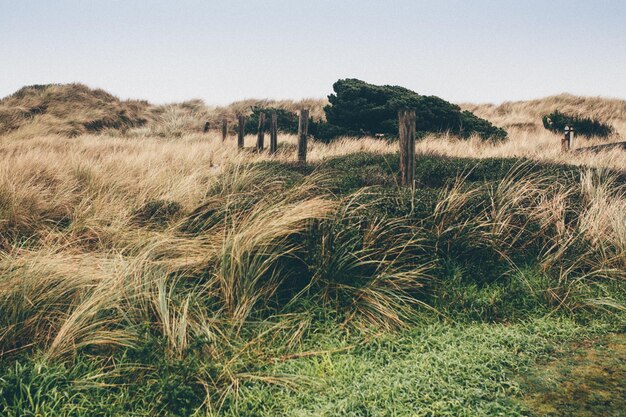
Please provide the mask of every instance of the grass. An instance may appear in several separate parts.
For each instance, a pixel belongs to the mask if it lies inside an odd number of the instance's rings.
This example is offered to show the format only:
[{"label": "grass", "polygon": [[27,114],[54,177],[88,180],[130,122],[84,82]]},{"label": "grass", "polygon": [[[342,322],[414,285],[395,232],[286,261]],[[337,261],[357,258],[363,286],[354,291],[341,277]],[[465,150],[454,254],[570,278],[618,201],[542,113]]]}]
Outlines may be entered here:
[{"label": "grass", "polygon": [[[475,323],[446,324],[426,318],[423,323],[401,333],[368,335],[346,335],[330,323],[319,323],[314,333],[300,346],[301,354],[277,358],[265,364],[258,373],[247,372],[236,394],[224,398],[219,415],[252,416],[302,415],[345,416],[379,415],[454,416],[530,415],[533,410],[543,414],[542,407],[555,407],[570,404],[560,391],[544,391],[553,388],[538,376],[559,367],[541,368],[536,363],[579,359],[563,352],[562,347],[582,338],[602,338],[609,328],[600,323],[582,326],[569,319],[538,319],[511,325]],[[137,364],[132,365],[133,384],[119,384],[131,378],[128,365],[118,364],[114,372],[88,358],[81,358],[71,367],[36,360],[14,365],[5,371],[0,383],[6,415],[15,416],[38,412],[42,415],[190,415],[211,415],[211,411],[201,411],[204,393],[195,378],[210,371],[193,359],[171,360],[157,359],[161,346],[149,342],[143,350],[151,350],[149,368],[137,372]],[[599,393],[605,397],[599,408],[586,401],[579,402],[589,410],[602,411],[607,415],[619,415],[620,397],[615,395],[623,381],[613,378],[613,385],[601,385]],[[621,364],[605,359],[603,364],[619,371]],[[556,396],[560,401],[545,401],[540,396]],[[585,386],[576,386],[578,392],[585,392]],[[601,378],[599,384],[605,384],[609,379]]]},{"label": "grass", "polygon": [[400,335],[375,337],[369,343],[355,347],[350,353],[326,354],[279,364],[271,368],[276,372],[284,374],[296,373],[312,382],[307,388],[294,392],[278,387],[270,389],[261,384],[252,384],[242,390],[239,401],[226,415],[268,415],[381,416],[386,415],[435,416],[528,415],[528,409],[515,398],[523,392],[520,384],[513,375],[529,371],[537,359],[550,357],[553,353],[553,346],[581,336],[582,329],[569,321],[537,321],[509,326],[479,324],[445,325],[440,323],[420,325]]},{"label": "grass", "polygon": [[564,414],[586,416],[604,415],[609,416],[621,416],[625,407],[626,389],[626,366],[626,341],[623,334],[619,334],[601,338],[596,337],[586,341],[578,341],[568,345],[550,362],[541,361],[541,367],[536,367],[523,378],[521,384],[524,394],[523,403],[539,415],[556,416]]},{"label": "grass", "polygon": [[[565,406],[567,395],[543,396],[547,376],[562,372],[543,365],[554,361],[589,362],[619,374],[624,370],[616,347],[600,360],[599,347],[621,337],[625,312],[626,230],[626,182],[622,151],[565,157],[557,153],[558,140],[546,133],[531,148],[522,134],[499,146],[430,137],[418,143],[416,189],[398,187],[398,158],[394,143],[372,139],[345,139],[327,144],[311,142],[307,166],[294,163],[293,136],[282,136],[277,156],[237,151],[233,141],[190,132],[188,110],[201,111],[198,103],[186,103],[155,113],[156,121],[127,131],[73,137],[33,136],[19,129],[0,138],[0,414],[12,415],[530,415]],[[602,375],[596,384],[583,389],[582,398],[599,395],[605,402],[591,403],[585,411],[618,415],[620,387],[611,375]],[[559,375],[563,386],[582,377],[573,371]]]}]

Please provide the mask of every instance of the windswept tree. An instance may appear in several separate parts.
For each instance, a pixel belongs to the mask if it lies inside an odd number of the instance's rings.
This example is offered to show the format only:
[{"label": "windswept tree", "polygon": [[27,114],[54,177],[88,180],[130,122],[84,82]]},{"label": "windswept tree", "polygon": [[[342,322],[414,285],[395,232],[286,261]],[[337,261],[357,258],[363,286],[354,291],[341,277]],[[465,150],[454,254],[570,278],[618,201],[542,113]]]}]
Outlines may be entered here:
[{"label": "windswept tree", "polygon": [[611,135],[615,132],[614,128],[610,125],[591,118],[567,115],[557,110],[550,114],[542,117],[543,124],[546,129],[556,133],[562,133],[566,126],[573,127],[577,135],[588,137],[607,137]]},{"label": "windswept tree", "polygon": [[416,113],[417,132],[421,134],[447,132],[466,138],[476,134],[486,140],[504,140],[507,135],[505,131],[492,125],[489,121],[479,118],[467,111],[461,111],[460,107],[435,96],[424,96],[403,87],[386,85],[380,86],[367,83],[357,79],[342,79],[333,84],[334,93],[328,97],[330,103],[324,109],[328,123],[318,126],[318,135],[326,139],[338,136],[359,136],[379,134],[393,136],[397,135],[397,112],[401,109],[413,109]]}]

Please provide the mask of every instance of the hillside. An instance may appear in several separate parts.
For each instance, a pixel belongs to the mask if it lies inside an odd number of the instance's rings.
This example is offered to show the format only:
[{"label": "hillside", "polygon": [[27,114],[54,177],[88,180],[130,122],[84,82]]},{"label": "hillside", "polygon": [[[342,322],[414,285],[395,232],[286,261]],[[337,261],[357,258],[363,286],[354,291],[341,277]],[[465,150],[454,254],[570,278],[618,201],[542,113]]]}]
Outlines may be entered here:
[{"label": "hillside", "polygon": [[[509,140],[494,143],[434,133],[416,142],[415,188],[399,187],[398,142],[368,137],[343,137],[329,142],[309,141],[306,164],[296,163],[297,135],[279,133],[277,153],[254,151],[256,134],[247,135],[240,150],[234,134],[222,141],[220,121],[257,104],[294,110],[305,104],[320,115],[324,100],[300,102],[247,100],[223,107],[208,107],[200,99],[166,105],[120,100],[104,91],[75,85],[27,87],[0,101],[4,126],[12,131],[0,137],[0,416],[189,415],[234,416],[322,415],[546,416],[545,410],[584,410],[585,415],[618,415],[625,407],[623,318],[626,312],[626,151],[561,153],[560,136],[544,129],[511,126]],[[475,108],[504,122],[517,119],[531,126],[548,105],[546,99],[504,111],[482,105]],[[611,101],[579,107],[624,120]],[[596,138],[579,142],[579,146],[601,141]],[[214,129],[202,132],[207,120]]]},{"label": "hillside", "polygon": [[538,99],[523,101],[508,101],[498,105],[492,104],[475,104],[467,103],[459,104],[462,108],[505,128],[537,129],[543,128],[541,120],[542,116],[558,110],[564,113],[589,117],[613,124],[623,137],[626,133],[626,100],[598,97],[587,97],[568,94],[562,94]]},{"label": "hillside", "polygon": [[[154,105],[142,100],[122,100],[101,89],[92,89],[82,84],[75,83],[27,86],[0,100],[0,135],[12,132],[20,137],[54,134],[72,137],[87,133],[100,133],[104,131],[143,136],[178,137],[184,134],[200,132],[206,121],[217,130],[225,117],[233,125],[236,114],[249,112],[253,106],[274,107],[294,112],[303,107],[309,108],[313,119],[323,120],[325,116],[323,107],[329,103],[327,99],[280,100],[262,99],[247,99],[234,102],[226,106],[207,106],[203,101],[198,99],[164,105]],[[532,132],[542,129],[541,116],[557,110],[565,113],[587,116],[611,123],[622,137],[626,135],[626,100],[597,97],[586,97],[563,94],[534,100],[506,102],[498,105],[462,103],[461,108],[504,128]]]},{"label": "hillside", "polygon": [[364,416],[541,416],[546,409],[587,410],[589,415],[616,416],[624,409],[623,333],[626,267],[626,178],[607,171],[550,163],[528,163],[512,158],[453,158],[421,153],[416,160],[416,189],[398,188],[399,159],[394,143],[372,139],[347,139],[328,144],[312,141],[307,165],[294,164],[295,137],[280,134],[278,153],[238,151],[236,143],[211,132],[169,140],[158,137],[116,137],[105,134],[0,141],[0,416],[100,416]]},{"label": "hillside", "polygon": [[105,129],[114,129],[123,131],[129,128],[145,125],[150,117],[149,105],[146,101],[132,100],[123,101],[101,89],[92,89],[82,84],[51,84],[27,86],[0,100],[0,133],[6,133],[20,129],[26,129],[33,134],[58,134],[72,137],[85,133],[99,132]]},{"label": "hillside", "polygon": [[183,102],[163,105],[154,105],[144,100],[123,100],[101,89],[93,89],[80,83],[27,86],[0,100],[0,135],[11,133],[15,136],[24,138],[50,134],[72,137],[88,133],[101,133],[105,131],[115,134],[125,134],[134,129],[131,135],[141,135],[167,137],[178,137],[185,133],[200,132],[205,122],[216,128],[220,125],[223,118],[227,118],[233,124],[236,114],[249,112],[253,106],[275,107],[295,112],[302,107],[310,108],[313,119],[323,119],[323,107],[328,101],[315,99],[307,99],[299,101],[286,100],[248,99],[235,102],[227,106],[207,106],[202,100],[196,99]]}]

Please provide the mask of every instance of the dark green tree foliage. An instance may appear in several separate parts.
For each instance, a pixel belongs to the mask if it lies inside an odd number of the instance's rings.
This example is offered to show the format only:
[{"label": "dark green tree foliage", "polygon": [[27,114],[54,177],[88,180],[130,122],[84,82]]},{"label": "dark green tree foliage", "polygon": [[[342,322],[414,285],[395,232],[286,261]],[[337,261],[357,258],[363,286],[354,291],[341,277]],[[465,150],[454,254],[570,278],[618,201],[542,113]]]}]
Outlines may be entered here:
[{"label": "dark green tree foliage", "polygon": [[269,132],[271,120],[271,114],[274,110],[277,114],[277,127],[280,132],[296,134],[298,130],[298,115],[285,109],[255,106],[251,109],[253,113],[246,118],[245,129],[245,134],[256,134],[258,129],[259,117],[260,113],[264,112],[266,114],[265,119],[265,131]]},{"label": "dark green tree foliage", "polygon": [[612,126],[593,119],[575,116],[570,116],[562,113],[557,110],[551,114],[543,116],[543,124],[546,129],[556,133],[563,133],[565,126],[573,127],[577,135],[588,137],[607,137],[614,133],[614,130]]},{"label": "dark green tree foliage", "polygon": [[420,134],[443,132],[449,132],[464,138],[477,134],[483,139],[501,140],[506,138],[506,131],[496,127],[486,120],[479,118],[467,111],[461,111],[460,107],[435,96],[422,96],[408,89],[398,86],[377,86],[355,79],[344,79],[336,82],[333,86],[335,93],[328,96],[330,104],[325,107],[327,123],[317,127],[319,137],[325,139],[343,135],[358,136],[380,134],[391,136],[397,136],[397,112],[401,109],[412,109],[416,110],[417,130]]}]

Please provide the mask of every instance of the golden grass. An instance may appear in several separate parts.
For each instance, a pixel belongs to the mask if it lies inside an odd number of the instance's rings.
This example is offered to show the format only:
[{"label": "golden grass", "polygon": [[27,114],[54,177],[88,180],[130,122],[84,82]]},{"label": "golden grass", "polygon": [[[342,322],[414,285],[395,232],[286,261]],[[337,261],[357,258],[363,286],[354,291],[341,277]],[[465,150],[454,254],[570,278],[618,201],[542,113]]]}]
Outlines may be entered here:
[{"label": "golden grass", "polygon": [[[292,238],[315,222],[366,224],[362,245],[351,246],[349,229],[326,230],[323,242],[342,242],[342,247],[325,246],[318,255],[322,261],[304,292],[317,284],[320,303],[340,309],[347,322],[357,322],[380,330],[403,326],[420,299],[413,297],[428,278],[431,264],[421,258],[407,263],[403,253],[419,251],[422,244],[418,228],[409,229],[393,219],[370,219],[362,223],[358,207],[332,199],[324,190],[325,178],[315,174],[293,189],[285,190],[279,177],[265,176],[250,162],[268,160],[295,161],[295,136],[281,135],[279,152],[275,156],[237,150],[234,137],[224,142],[215,134],[185,134],[173,140],[143,133],[134,136],[84,135],[73,138],[52,136],[18,139],[7,136],[0,139],[0,308],[4,325],[0,330],[0,357],[29,349],[41,350],[49,360],[70,360],[79,350],[105,352],[142,343],[141,327],[147,325],[167,342],[167,354],[177,359],[185,356],[192,340],[209,340],[198,354],[212,366],[195,376],[207,392],[206,409],[219,409],[230,393],[236,393],[243,381],[258,380],[290,387],[295,383],[290,377],[262,373],[263,365],[296,354],[298,342],[312,322],[311,313],[292,313],[261,320],[254,313],[269,311],[283,276],[277,268],[278,260],[292,255],[304,243]],[[434,214],[437,240],[470,239],[498,250],[505,259],[522,231],[516,219],[520,214],[542,221],[542,236],[550,236],[540,261],[546,270],[558,270],[563,284],[549,290],[555,306],[564,305],[572,286],[586,283],[578,271],[587,269],[589,276],[623,279],[626,268],[626,211],[624,190],[611,184],[611,175],[585,174],[581,187],[586,200],[574,225],[565,221],[568,190],[551,185],[547,179],[516,172],[489,191],[493,205],[469,220],[460,215],[465,205],[480,189],[467,189],[460,179],[456,186],[443,191]],[[518,136],[503,144],[487,145],[479,141],[429,137],[417,145],[419,153],[479,157],[523,155],[536,160],[624,169],[624,150],[594,155],[558,154],[558,138],[546,133],[540,139],[548,153],[540,154]],[[329,144],[311,142],[308,160],[315,161],[356,152],[393,153],[397,145],[371,138],[357,139],[346,138]],[[160,228],[137,223],[137,211],[151,201],[177,201],[182,212]],[[363,268],[373,271],[363,283],[341,282],[336,276]],[[185,220],[209,212],[214,218],[194,221],[191,226],[204,228],[200,235],[180,233]],[[568,251],[582,242],[588,246],[588,255],[573,260]],[[613,300],[599,300],[596,305],[621,305]],[[246,146],[253,147],[256,138],[246,137]]]},{"label": "golden grass", "polygon": [[480,117],[485,118],[497,125],[507,129],[511,127],[532,130],[543,129],[542,117],[557,110],[563,113],[568,114],[589,117],[613,124],[617,131],[623,138],[626,134],[626,101],[621,99],[613,99],[602,97],[584,97],[567,94],[552,96],[533,100],[510,102],[505,102],[499,105],[489,104],[460,104],[464,110],[468,110]]},{"label": "golden grass", "polygon": [[[121,134],[118,130],[69,137],[47,134],[43,124],[26,125],[0,138],[0,305],[5,327],[0,330],[0,356],[32,347],[43,350],[48,358],[69,358],[82,348],[112,349],[139,343],[138,328],[146,322],[164,337],[171,356],[182,357],[193,337],[201,336],[212,342],[202,353],[215,365],[218,375],[198,375],[207,392],[207,407],[219,407],[229,389],[235,391],[242,381],[256,379],[288,385],[291,381],[249,372],[251,362],[266,363],[290,356],[312,317],[296,313],[257,323],[248,328],[245,340],[239,333],[255,311],[267,309],[282,276],[275,268],[279,258],[290,256],[302,243],[289,239],[317,221],[343,222],[358,218],[359,207],[351,207],[349,201],[334,201],[323,188],[326,179],[314,174],[299,186],[287,191],[278,177],[264,177],[252,163],[267,160],[295,162],[295,135],[279,135],[279,151],[275,155],[252,153],[256,137],[246,136],[246,150],[238,151],[234,135],[222,142],[219,133],[198,134],[204,118],[224,110],[208,109],[199,101],[151,109],[151,122]],[[542,224],[541,234],[548,237],[540,262],[545,270],[559,269],[564,284],[552,292],[556,305],[564,303],[570,286],[585,282],[577,274],[582,269],[595,276],[623,278],[626,270],[626,191],[613,183],[614,174],[588,171],[583,175],[581,190],[565,190],[544,177],[525,175],[522,168],[488,191],[492,205],[468,221],[460,213],[479,189],[465,187],[461,178],[454,187],[444,190],[433,215],[437,243],[453,237],[471,239],[498,250],[504,258],[524,230],[515,219],[521,214]],[[416,300],[408,295],[422,285],[429,273],[429,262],[412,262],[409,269],[395,262],[409,249],[416,250],[422,243],[414,229],[408,231],[392,219],[369,219],[362,248],[344,253],[329,246],[319,254],[324,263],[316,272],[310,285],[324,285],[320,301],[331,304],[347,298],[354,302],[344,308],[347,321],[358,315],[369,324],[390,329],[401,325]],[[520,126],[509,128],[510,140],[493,145],[474,138],[464,141],[451,137],[430,136],[416,143],[417,154],[480,158],[513,157],[622,171],[626,170],[626,150],[615,150],[597,153],[560,153],[560,135]],[[388,154],[397,152],[397,144],[373,138],[343,138],[327,144],[310,141],[308,160],[314,162],[357,152]],[[157,201],[176,202],[181,207],[162,228],[138,224],[137,213],[148,203]],[[367,264],[374,272],[365,285],[355,286],[335,282],[336,264],[352,271]],[[566,221],[568,194],[577,191],[585,197],[576,222]],[[200,235],[179,233],[184,221],[197,214],[192,226],[204,228]],[[574,260],[567,251],[583,242],[588,248],[588,255]],[[513,111],[502,116],[512,124],[524,119]],[[329,240],[345,238],[341,229],[324,237]],[[207,221],[199,215],[209,212],[215,216]],[[185,279],[202,276],[200,283]],[[217,404],[210,404],[218,392]]]},{"label": "golden grass", "polygon": [[[0,232],[0,244],[16,234],[40,234],[39,225],[72,219],[66,236],[46,235],[38,238],[92,241],[103,247],[126,245],[124,235],[133,212],[151,200],[168,200],[178,202],[187,212],[203,203],[208,189],[218,181],[225,166],[263,160],[294,161],[296,137],[292,135],[279,135],[279,152],[273,156],[237,150],[233,136],[224,143],[214,132],[207,135],[188,134],[176,139],[145,137],[126,138],[101,135],[84,135],[74,138],[51,136],[17,140],[10,135],[0,138]],[[485,143],[476,138],[464,142],[452,137],[428,137],[416,144],[418,154],[481,158],[498,157],[522,157],[532,160],[611,169],[621,171],[626,170],[626,151],[618,149],[596,153],[560,153],[559,136],[546,132],[535,134],[514,130],[507,142],[496,144]],[[357,152],[392,153],[397,151],[396,144],[372,138],[353,139],[345,138],[327,144],[311,142],[307,159],[313,162]],[[245,146],[252,149],[255,138],[248,135]]]}]

